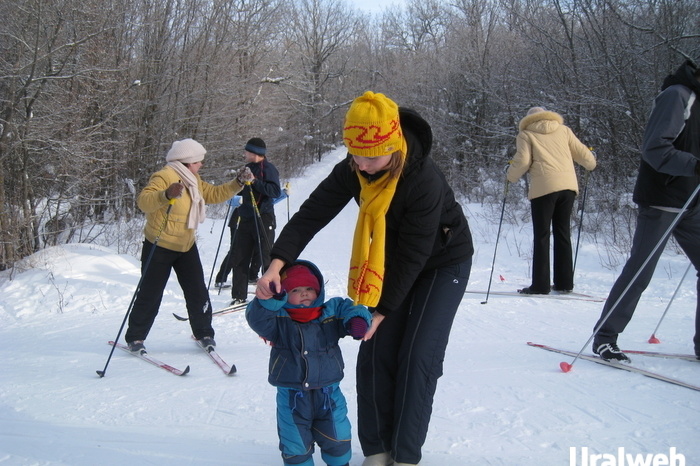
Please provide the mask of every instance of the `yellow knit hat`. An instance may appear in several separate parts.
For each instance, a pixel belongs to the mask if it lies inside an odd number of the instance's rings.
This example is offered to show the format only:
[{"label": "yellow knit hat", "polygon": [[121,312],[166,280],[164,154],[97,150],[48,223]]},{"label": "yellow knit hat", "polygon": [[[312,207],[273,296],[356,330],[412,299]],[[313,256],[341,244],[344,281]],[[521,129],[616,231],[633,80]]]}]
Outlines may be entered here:
[{"label": "yellow knit hat", "polygon": [[398,108],[397,104],[383,94],[368,91],[354,100],[346,114],[343,132],[343,139],[349,153],[356,156],[373,157],[389,155],[399,150],[405,152],[405,144],[400,125]]}]

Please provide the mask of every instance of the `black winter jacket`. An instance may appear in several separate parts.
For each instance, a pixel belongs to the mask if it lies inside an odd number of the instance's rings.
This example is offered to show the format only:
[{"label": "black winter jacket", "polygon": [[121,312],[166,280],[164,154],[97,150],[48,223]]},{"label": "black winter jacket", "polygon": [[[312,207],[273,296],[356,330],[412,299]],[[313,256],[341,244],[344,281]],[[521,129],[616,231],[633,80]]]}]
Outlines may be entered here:
[{"label": "black winter jacket", "polygon": [[[638,205],[678,208],[682,207],[700,182],[696,167],[700,158],[700,82],[694,77],[695,67],[691,62],[686,62],[676,72],[665,79],[661,93],[655,98],[654,105],[645,130],[639,172],[634,192],[633,199]],[[697,197],[690,207],[697,204]]]},{"label": "black winter jacket", "polygon": [[[408,144],[406,164],[387,213],[386,229],[385,279],[381,298],[376,310],[386,315],[400,307],[421,272],[466,261],[473,255],[472,239],[467,220],[443,174],[429,156],[432,144],[432,132],[428,123],[413,110],[400,108],[400,123]],[[357,175],[350,167],[351,155],[337,164],[331,173],[322,181],[283,229],[272,248],[271,256],[289,263],[296,259],[311,239],[337,215],[352,198],[358,203],[361,188]]]},{"label": "black winter jacket", "polygon": [[238,214],[243,218],[252,218],[256,215],[252,205],[251,196],[251,188],[258,208],[261,213],[274,213],[273,200],[281,195],[281,191],[279,173],[276,167],[265,158],[261,162],[245,164],[247,165],[255,177],[255,181],[251,185],[247,186],[241,191],[242,203],[238,210]]}]

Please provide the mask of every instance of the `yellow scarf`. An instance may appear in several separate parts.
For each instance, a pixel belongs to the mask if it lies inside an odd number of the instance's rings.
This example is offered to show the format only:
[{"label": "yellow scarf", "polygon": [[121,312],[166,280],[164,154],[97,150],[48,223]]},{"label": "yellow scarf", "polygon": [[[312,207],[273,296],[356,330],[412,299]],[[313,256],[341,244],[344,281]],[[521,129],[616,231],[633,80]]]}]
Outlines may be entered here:
[{"label": "yellow scarf", "polygon": [[356,304],[362,304],[372,308],[377,305],[381,296],[385,267],[386,214],[395,192],[399,177],[391,178],[389,171],[377,180],[370,183],[358,171],[357,175],[361,184],[360,201],[360,209],[354,234],[348,281],[348,294]]}]

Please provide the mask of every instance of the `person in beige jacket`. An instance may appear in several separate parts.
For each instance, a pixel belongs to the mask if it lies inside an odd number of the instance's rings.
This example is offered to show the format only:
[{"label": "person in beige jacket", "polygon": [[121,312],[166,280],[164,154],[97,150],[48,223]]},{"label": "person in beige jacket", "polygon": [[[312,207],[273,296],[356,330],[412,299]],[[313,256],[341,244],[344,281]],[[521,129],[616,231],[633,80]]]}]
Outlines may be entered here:
[{"label": "person in beige jacket", "polygon": [[200,178],[198,172],[202,165],[206,151],[200,143],[192,139],[174,141],[166,156],[167,165],[151,176],[148,184],[140,193],[137,199],[138,207],[146,214],[145,237],[141,255],[142,279],[129,318],[125,339],[131,351],[145,353],[144,342],[155,320],[171,270],[175,271],[184,295],[193,336],[207,348],[215,346],[214,333],[211,323],[212,311],[199,254],[195,241],[196,229],[206,218],[205,204],[224,202],[240,191],[246,182],[252,181],[253,176],[249,169],[241,169],[234,180],[218,186],[207,183]]},{"label": "person in beige jacket", "polygon": [[570,220],[575,198],[579,190],[574,161],[589,171],[595,169],[596,163],[594,155],[574,134],[564,123],[561,115],[540,107],[532,107],[519,124],[519,133],[516,139],[516,153],[507,171],[508,182],[516,183],[524,174],[529,173],[530,179],[528,198],[531,203],[531,212],[533,224],[533,261],[532,284],[519,292],[526,294],[547,294],[551,291],[550,278],[550,226],[554,237],[553,264],[554,291],[569,292],[573,290],[573,268],[570,226]]}]

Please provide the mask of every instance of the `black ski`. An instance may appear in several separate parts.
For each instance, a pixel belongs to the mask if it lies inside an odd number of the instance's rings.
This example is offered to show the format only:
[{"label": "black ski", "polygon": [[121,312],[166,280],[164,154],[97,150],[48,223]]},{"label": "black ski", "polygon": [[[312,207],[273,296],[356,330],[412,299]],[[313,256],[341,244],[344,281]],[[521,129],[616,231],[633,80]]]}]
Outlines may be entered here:
[{"label": "black ski", "polygon": [[107,343],[120,349],[151,364],[161,368],[173,374],[180,376],[187,374],[190,370],[189,366],[182,370],[175,368],[156,359],[148,355],[145,350],[139,353],[130,351],[128,347],[125,345],[111,341]]},{"label": "black ski", "polygon": [[[212,316],[218,316],[235,312],[246,309],[248,302],[240,304],[231,305],[212,312]],[[188,321],[188,317],[184,317],[177,314],[173,313],[173,316],[177,319],[181,321]]]},{"label": "black ski", "polygon": [[229,283],[226,283],[221,286],[217,286],[216,284],[210,289],[221,290],[230,288],[233,286]]},{"label": "black ski", "polygon": [[213,348],[208,350],[202,346],[201,342],[193,336],[192,337],[200,348],[221,368],[225,375],[233,375],[237,370],[235,365],[228,365],[218,354]]},{"label": "black ski", "polygon": [[[501,291],[491,291],[487,294],[491,295],[516,297],[535,298],[566,300],[572,300],[596,302],[604,302],[606,298],[603,298],[585,294],[573,292],[569,293],[564,293],[552,292],[546,295],[540,294],[525,294],[515,291],[511,292]],[[465,293],[478,294],[486,295],[487,291],[471,290],[466,290]]]},{"label": "black ski", "polygon": [[[577,358],[586,360],[610,367],[640,374],[645,376],[676,385],[698,391],[700,391],[700,386],[698,386],[688,383],[650,371],[625,363],[613,362],[604,360],[597,356],[581,354]],[[528,342],[527,344],[530,346],[565,355],[572,357],[576,357],[577,353],[552,347],[545,345]],[[559,367],[567,365],[569,369],[564,372],[570,371],[570,364],[562,362]]]}]

